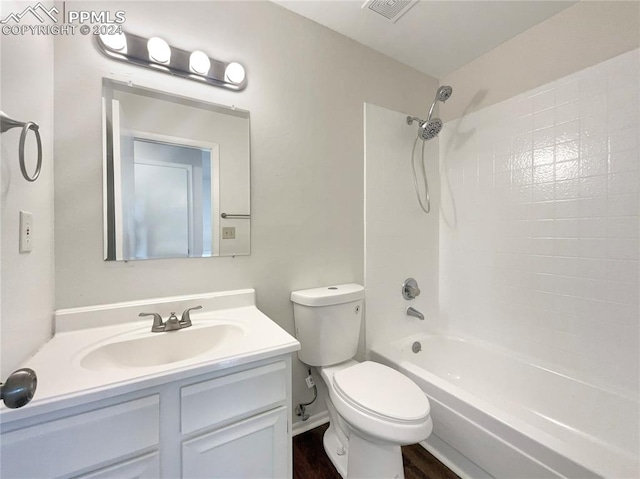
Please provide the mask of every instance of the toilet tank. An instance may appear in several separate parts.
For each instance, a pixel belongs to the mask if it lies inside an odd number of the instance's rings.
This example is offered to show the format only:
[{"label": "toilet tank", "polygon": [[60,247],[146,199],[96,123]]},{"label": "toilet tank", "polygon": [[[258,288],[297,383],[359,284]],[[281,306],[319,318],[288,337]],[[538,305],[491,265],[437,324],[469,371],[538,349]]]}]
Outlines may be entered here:
[{"label": "toilet tank", "polygon": [[351,283],[339,285],[296,291],[291,293],[291,300],[294,304],[294,316],[296,335],[301,344],[301,348],[298,354],[299,359],[307,365],[316,366],[327,366],[339,363],[352,358],[357,354],[364,297],[364,287],[358,284]]}]

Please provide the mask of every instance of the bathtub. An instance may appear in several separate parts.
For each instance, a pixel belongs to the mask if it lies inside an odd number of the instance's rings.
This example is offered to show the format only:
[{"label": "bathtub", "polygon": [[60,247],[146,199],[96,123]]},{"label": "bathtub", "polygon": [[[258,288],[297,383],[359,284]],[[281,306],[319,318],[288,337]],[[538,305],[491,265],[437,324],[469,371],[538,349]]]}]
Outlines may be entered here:
[{"label": "bathtub", "polygon": [[[370,350],[371,359],[393,367],[414,380],[429,396],[434,427],[432,436],[422,445],[463,477],[483,478],[551,478],[556,477],[579,478],[603,477],[612,478],[639,478],[638,433],[640,417],[638,397],[615,393],[509,356],[480,343],[453,337],[432,335],[413,337]],[[422,350],[416,354],[412,350],[413,341],[420,341]]]}]

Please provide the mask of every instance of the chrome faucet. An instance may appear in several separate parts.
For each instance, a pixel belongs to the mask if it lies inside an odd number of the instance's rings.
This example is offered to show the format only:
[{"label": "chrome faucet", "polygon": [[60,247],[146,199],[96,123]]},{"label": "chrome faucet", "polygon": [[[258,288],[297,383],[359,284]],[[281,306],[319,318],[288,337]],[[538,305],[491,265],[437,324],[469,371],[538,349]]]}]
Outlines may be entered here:
[{"label": "chrome faucet", "polygon": [[410,316],[415,317],[421,320],[424,320],[425,318],[423,314],[414,308],[412,307],[408,307],[406,311],[406,314]]},{"label": "chrome faucet", "polygon": [[413,278],[409,278],[405,280],[402,286],[402,294],[405,300],[412,300],[419,296],[421,292],[418,286],[417,281]]},{"label": "chrome faucet", "polygon": [[153,316],[154,320],[152,325],[151,332],[165,332],[178,330],[192,326],[192,322],[190,318],[190,313],[192,310],[201,309],[203,306],[198,306],[189,308],[182,313],[181,319],[178,319],[174,312],[171,312],[170,316],[164,323],[161,316],[159,313],[139,313],[139,317]]}]

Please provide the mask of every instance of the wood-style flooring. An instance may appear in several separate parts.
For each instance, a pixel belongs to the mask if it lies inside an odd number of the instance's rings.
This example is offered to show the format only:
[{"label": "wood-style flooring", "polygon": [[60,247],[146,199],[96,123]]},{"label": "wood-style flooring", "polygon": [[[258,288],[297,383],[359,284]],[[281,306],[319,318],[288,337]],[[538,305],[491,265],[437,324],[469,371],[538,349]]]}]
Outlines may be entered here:
[{"label": "wood-style flooring", "polygon": [[[323,435],[328,425],[323,425],[293,438],[293,479],[342,479],[325,452],[322,441]],[[405,475],[405,479],[460,479],[455,474],[419,445],[402,447]]]}]

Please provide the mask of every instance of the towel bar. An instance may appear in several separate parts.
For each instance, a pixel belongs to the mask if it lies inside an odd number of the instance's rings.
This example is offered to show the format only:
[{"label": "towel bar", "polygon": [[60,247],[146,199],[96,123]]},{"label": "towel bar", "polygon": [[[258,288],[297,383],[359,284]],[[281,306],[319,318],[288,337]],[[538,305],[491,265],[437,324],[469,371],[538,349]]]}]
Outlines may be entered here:
[{"label": "towel bar", "polygon": [[[19,127],[22,128],[19,143],[19,159],[21,172],[25,179],[30,182],[34,182],[38,177],[40,173],[42,164],[42,144],[38,124],[34,122],[22,122],[14,119],[5,114],[4,112],[0,111],[0,132],[5,132],[13,128]],[[26,169],[24,154],[24,148],[27,135],[30,129],[33,131],[36,139],[38,152],[37,157],[37,163],[36,168],[32,176],[29,175]]]}]

